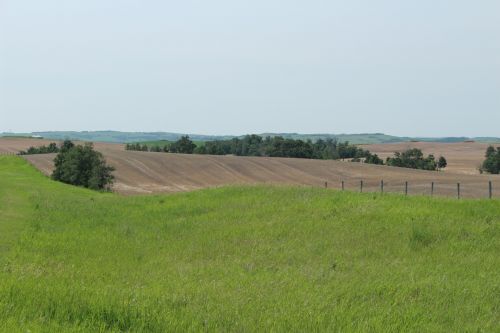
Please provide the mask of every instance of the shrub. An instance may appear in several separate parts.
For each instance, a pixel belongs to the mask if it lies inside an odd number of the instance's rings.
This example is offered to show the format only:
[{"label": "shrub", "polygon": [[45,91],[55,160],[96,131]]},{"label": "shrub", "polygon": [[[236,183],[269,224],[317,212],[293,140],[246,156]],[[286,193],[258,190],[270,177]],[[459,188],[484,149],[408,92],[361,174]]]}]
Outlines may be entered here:
[{"label": "shrub", "polygon": [[[429,155],[426,157],[424,157],[423,152],[419,149],[414,148],[401,153],[400,152],[396,152],[393,157],[387,157],[387,165],[391,166],[409,168],[427,170],[437,170],[439,162],[436,162],[434,155]],[[446,161],[444,157],[441,157],[443,160]]]},{"label": "shrub", "polygon": [[487,149],[485,157],[487,158],[484,161],[480,170],[485,171],[492,174],[499,174],[500,172],[500,147],[494,148],[493,146],[489,146]]},{"label": "shrub", "polygon": [[59,148],[58,148],[56,143],[52,142],[47,146],[33,147],[33,146],[29,148],[25,151],[21,151],[17,154],[19,155],[23,155],[40,154],[44,154],[55,153],[59,152]]},{"label": "shrub", "polygon": [[445,157],[441,156],[440,157],[438,161],[438,164],[437,165],[439,169],[442,169],[446,167],[447,165],[447,161]]},{"label": "shrub", "polygon": [[196,144],[195,144],[190,140],[189,136],[182,136],[179,140],[175,142],[170,145],[170,152],[175,153],[177,153],[192,154],[195,148],[196,148]]},{"label": "shrub", "polygon": [[88,143],[84,145],[75,145],[70,141],[65,141],[62,146],[59,153],[54,160],[55,164],[55,169],[52,175],[53,179],[65,183],[88,188],[95,190],[109,190],[115,177],[112,175],[113,167],[106,165],[105,161],[101,153],[94,150],[92,144]]}]

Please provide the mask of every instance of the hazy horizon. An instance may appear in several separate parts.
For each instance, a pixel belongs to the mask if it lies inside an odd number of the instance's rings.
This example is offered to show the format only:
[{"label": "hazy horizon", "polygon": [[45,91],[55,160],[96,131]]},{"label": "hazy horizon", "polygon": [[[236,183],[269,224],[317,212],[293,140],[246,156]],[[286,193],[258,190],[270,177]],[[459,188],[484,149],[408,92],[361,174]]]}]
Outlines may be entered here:
[{"label": "hazy horizon", "polygon": [[107,130],[138,132],[169,132],[208,135],[237,135],[249,133],[301,133],[305,134],[384,133],[389,135],[415,137],[500,137],[500,2],[489,0],[476,3],[460,0],[425,0],[415,3],[385,0],[377,2],[359,1],[255,1],[247,2],[217,1],[207,2],[190,0],[181,2],[145,1],[32,1],[0,0],[0,132],[84,131]]}]

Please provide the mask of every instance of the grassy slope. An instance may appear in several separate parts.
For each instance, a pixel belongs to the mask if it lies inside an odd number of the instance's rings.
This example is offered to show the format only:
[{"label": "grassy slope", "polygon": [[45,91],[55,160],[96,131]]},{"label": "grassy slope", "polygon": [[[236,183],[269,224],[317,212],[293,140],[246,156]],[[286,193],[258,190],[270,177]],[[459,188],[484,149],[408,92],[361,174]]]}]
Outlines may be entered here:
[{"label": "grassy slope", "polygon": [[5,331],[157,331],[209,330],[214,331],[394,331],[500,331],[500,201],[462,201],[401,196],[347,193],[308,188],[276,187],[230,187],[167,196],[129,197],[97,193],[50,181],[18,157],[0,157],[0,330]]}]

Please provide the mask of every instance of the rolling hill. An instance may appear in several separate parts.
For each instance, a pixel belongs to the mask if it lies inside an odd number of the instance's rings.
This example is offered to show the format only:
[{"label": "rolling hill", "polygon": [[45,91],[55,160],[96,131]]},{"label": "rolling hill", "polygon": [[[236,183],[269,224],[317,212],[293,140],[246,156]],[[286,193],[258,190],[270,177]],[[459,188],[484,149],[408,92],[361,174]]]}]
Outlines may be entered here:
[{"label": "rolling hill", "polygon": [[[463,160],[461,153],[457,152],[449,157],[450,171],[444,172],[425,171],[329,160],[317,160],[281,158],[224,156],[174,154],[126,151],[122,144],[96,143],[96,149],[103,153],[109,164],[115,167],[116,183],[113,189],[122,194],[170,193],[236,184],[285,184],[320,187],[324,187],[326,181],[330,188],[339,188],[343,180],[347,189],[358,191],[360,187],[360,180],[364,182],[364,191],[379,191],[381,179],[385,182],[384,191],[403,193],[405,181],[409,182],[410,194],[430,194],[431,182],[435,182],[435,194],[456,197],[457,182],[461,182],[461,193],[462,197],[483,198],[488,196],[488,181],[493,182],[495,196],[500,196],[500,176],[471,174],[477,172],[474,156],[483,154],[483,147],[476,144],[472,146],[473,154]],[[40,145],[51,141],[22,139],[0,139],[0,150],[13,152],[26,148],[34,143]],[[27,160],[47,175],[52,173],[54,154],[24,156]],[[445,156],[454,149],[466,151],[462,145],[452,144],[447,146]],[[464,164],[468,169],[464,172]],[[434,148],[443,146],[440,144]]]},{"label": "rolling hill", "polygon": [[[75,140],[99,142],[124,143],[160,141],[164,140],[169,141],[173,141],[177,140],[183,135],[189,135],[193,141],[199,141],[225,140],[242,136],[226,135],[210,135],[188,134],[165,132],[130,132],[108,131],[84,131],[80,132],[72,131],[50,131],[48,132],[18,133],[0,133],[0,136],[40,136],[47,139],[58,140],[70,139]],[[463,137],[400,137],[380,133],[348,134],[309,134],[287,133],[262,133],[261,136],[281,136],[288,138],[315,141],[319,139],[336,139],[340,141],[348,141],[353,144],[368,144],[395,143],[416,141],[450,143],[468,141],[474,141],[486,143],[500,143],[500,138],[496,137],[479,137],[475,138]]]},{"label": "rolling hill", "polygon": [[262,186],[237,186],[168,195],[128,197],[86,190],[51,181],[19,157],[0,155],[0,331],[104,332],[227,331],[257,332],[266,331],[324,331],[335,332],[358,331],[387,332],[498,331],[500,263],[500,202],[496,200],[473,201],[341,192],[315,188]]}]

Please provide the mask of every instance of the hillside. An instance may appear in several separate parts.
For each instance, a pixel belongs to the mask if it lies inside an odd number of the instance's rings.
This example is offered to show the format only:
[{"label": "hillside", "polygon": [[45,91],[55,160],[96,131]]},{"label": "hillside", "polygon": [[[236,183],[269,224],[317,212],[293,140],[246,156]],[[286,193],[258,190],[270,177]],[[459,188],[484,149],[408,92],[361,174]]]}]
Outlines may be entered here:
[{"label": "hillside", "polygon": [[361,194],[295,187],[230,187],[164,196],[125,197],[93,192],[50,181],[18,157],[0,156],[0,331],[123,331],[146,332],[183,331],[365,331],[382,332],[499,331],[500,229],[500,201],[463,201],[387,195]]},{"label": "hillside", "polygon": [[381,144],[363,145],[362,148],[367,149],[371,152],[377,154],[384,160],[388,157],[392,157],[396,151],[401,152],[410,149],[416,148],[422,150],[425,155],[432,154],[437,157],[444,155],[449,163],[445,171],[460,174],[468,174],[470,175],[479,174],[479,167],[484,159],[486,150],[489,144],[477,142],[461,142],[453,143],[431,142],[405,142],[403,143],[393,143]]},{"label": "hillside", "polygon": [[[362,179],[364,183],[364,191],[379,191],[381,179],[385,182],[384,190],[390,192],[404,192],[404,182],[409,181],[409,194],[430,194],[431,183],[435,181],[435,194],[456,197],[456,183],[461,182],[461,193],[463,197],[482,198],[488,196],[488,181],[493,182],[495,196],[500,196],[500,175],[477,175],[477,161],[481,161],[484,150],[478,143],[462,148],[462,144],[437,144],[433,146],[438,151],[433,151],[438,157],[443,151],[450,165],[446,172],[425,171],[329,160],[316,160],[285,158],[248,157],[174,154],[125,151],[122,144],[96,143],[96,149],[102,152],[109,163],[116,168],[116,178],[115,191],[125,194],[140,194],[184,191],[235,184],[284,184],[323,187],[327,181],[330,188],[339,188],[343,180],[347,189],[358,191]],[[7,139],[0,139],[0,152],[13,152],[28,148],[31,145],[47,144],[51,140]],[[52,173],[54,154],[23,156],[29,161],[47,175]],[[378,150],[387,146],[382,144],[380,147],[374,146],[375,152],[384,153]],[[459,151],[468,152],[464,155]]]}]

